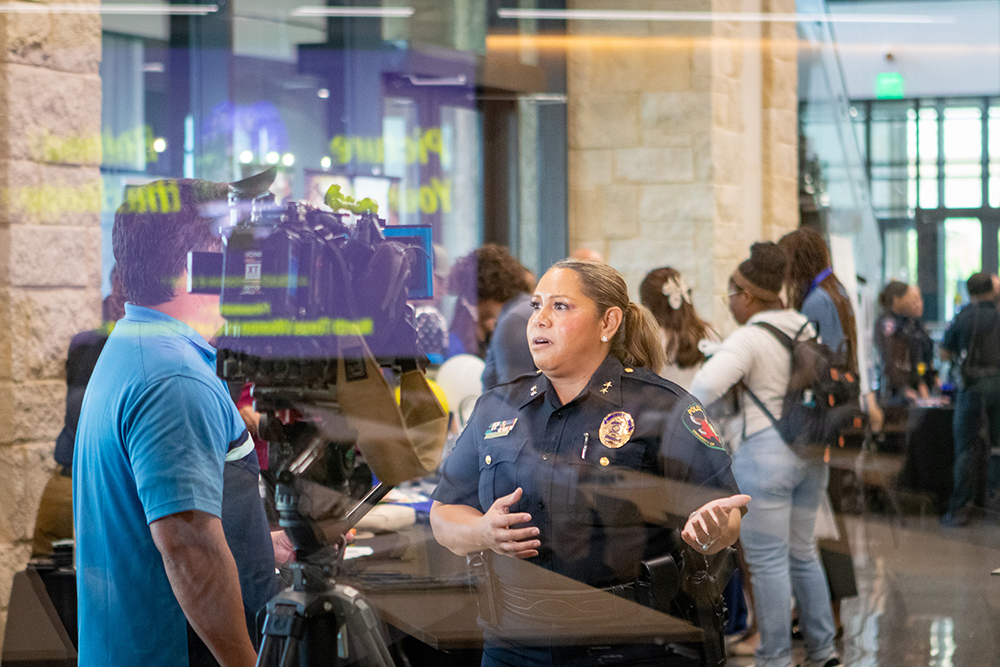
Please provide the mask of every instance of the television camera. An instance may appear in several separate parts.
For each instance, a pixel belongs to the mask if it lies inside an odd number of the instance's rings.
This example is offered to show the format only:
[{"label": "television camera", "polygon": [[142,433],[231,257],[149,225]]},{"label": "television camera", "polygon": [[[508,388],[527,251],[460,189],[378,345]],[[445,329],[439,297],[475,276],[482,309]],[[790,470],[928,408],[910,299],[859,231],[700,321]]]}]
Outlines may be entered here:
[{"label": "television camera", "polygon": [[[327,211],[304,202],[277,204],[269,189],[277,172],[273,169],[230,185],[226,223],[221,227],[223,253],[190,253],[188,260],[189,292],[218,293],[225,323],[217,339],[217,373],[230,384],[252,383],[260,436],[271,444],[270,468],[277,471],[275,502],[280,522],[296,550],[291,586],[268,603],[258,665],[392,665],[371,606],[352,588],[334,581],[346,547],[345,535],[394,485],[435,471],[446,435],[447,417],[425,381],[408,299],[423,296],[432,271],[428,229],[385,226],[371,200],[353,201],[333,185],[326,195]],[[399,403],[381,370],[393,369],[399,377]],[[359,455],[380,481],[372,488],[368,477],[357,475]]]}]

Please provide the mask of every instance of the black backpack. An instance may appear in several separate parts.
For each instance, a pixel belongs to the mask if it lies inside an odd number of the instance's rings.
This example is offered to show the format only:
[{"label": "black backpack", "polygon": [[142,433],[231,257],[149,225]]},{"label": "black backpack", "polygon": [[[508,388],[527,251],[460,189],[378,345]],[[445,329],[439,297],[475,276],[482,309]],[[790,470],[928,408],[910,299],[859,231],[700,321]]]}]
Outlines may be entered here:
[{"label": "black backpack", "polygon": [[824,456],[828,447],[841,443],[841,431],[848,427],[861,428],[864,422],[864,415],[859,406],[860,389],[857,375],[849,370],[842,355],[820,342],[818,337],[801,337],[809,323],[801,328],[793,339],[773,325],[761,321],[754,323],[771,333],[790,353],[790,379],[782,404],[781,418],[777,420],[753,392],[746,388],[747,394],[757,407],[762,410],[791,449],[798,455],[810,458]]}]

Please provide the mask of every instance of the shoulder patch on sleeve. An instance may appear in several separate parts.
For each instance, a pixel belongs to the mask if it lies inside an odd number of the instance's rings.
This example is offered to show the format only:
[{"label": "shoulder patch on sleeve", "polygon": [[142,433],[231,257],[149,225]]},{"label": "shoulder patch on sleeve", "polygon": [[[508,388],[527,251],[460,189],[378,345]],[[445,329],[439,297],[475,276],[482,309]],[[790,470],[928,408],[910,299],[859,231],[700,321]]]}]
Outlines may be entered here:
[{"label": "shoulder patch on sleeve", "polygon": [[715,429],[709,422],[704,410],[700,404],[695,403],[686,408],[683,414],[683,418],[685,428],[704,444],[711,448],[726,451],[723,442]]},{"label": "shoulder patch on sleeve", "polygon": [[884,321],[883,328],[883,334],[886,336],[891,336],[895,333],[896,329],[896,324],[894,318],[888,318]]}]

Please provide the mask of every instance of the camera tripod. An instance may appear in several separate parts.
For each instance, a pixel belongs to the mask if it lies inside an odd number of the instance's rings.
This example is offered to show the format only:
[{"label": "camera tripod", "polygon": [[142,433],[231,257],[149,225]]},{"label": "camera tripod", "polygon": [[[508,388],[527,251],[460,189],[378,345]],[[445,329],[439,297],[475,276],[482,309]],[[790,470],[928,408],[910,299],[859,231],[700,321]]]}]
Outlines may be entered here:
[{"label": "camera tripod", "polygon": [[[394,664],[382,634],[380,621],[374,609],[355,588],[335,582],[335,578],[346,547],[346,539],[342,536],[339,545],[323,547],[300,562],[291,563],[292,585],[268,602],[263,625],[263,639],[256,667],[338,667],[343,666],[390,667]],[[339,522],[345,533],[392,488],[379,483]],[[292,487],[279,483],[277,498],[278,509],[284,518],[296,513],[296,498]]]},{"label": "camera tripod", "polygon": [[292,584],[268,602],[262,625],[263,639],[257,662],[257,667],[393,667],[376,610],[352,587],[337,583],[335,579],[344,557],[347,532],[391,490],[392,486],[381,483],[370,489],[344,516],[321,527],[309,515],[308,491],[302,491],[299,482],[309,469],[319,469],[324,487],[338,491],[342,499],[350,498],[354,442],[331,442],[321,435],[314,424],[293,419],[290,424],[282,424],[275,412],[288,408],[294,399],[328,399],[329,394],[313,396],[299,390],[261,388],[255,395],[262,415],[260,430],[278,449],[286,460],[278,476],[274,499],[280,525],[287,533],[296,551],[296,562],[291,564]]}]

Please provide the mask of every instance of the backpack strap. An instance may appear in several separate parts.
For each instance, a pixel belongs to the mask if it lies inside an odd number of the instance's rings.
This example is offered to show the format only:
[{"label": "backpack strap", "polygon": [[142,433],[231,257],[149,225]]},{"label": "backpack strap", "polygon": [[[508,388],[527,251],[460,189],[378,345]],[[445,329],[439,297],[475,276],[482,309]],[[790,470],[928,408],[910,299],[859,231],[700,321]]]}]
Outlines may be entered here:
[{"label": "backpack strap", "polygon": [[[774,427],[777,429],[778,421],[766,406],[746,384],[741,381],[743,389],[756,406],[762,411]],[[744,433],[744,440],[745,438],[745,431]],[[745,422],[744,424],[744,430],[745,428]]]},{"label": "backpack strap", "polygon": [[[789,352],[793,351],[794,342],[792,338],[775,326],[766,322],[755,322],[754,325],[763,328],[774,336]],[[796,340],[801,332],[808,325],[808,321],[796,335]]]},{"label": "backpack strap", "polygon": [[[778,328],[771,324],[766,322],[755,322],[754,325],[762,328],[767,331],[779,341],[788,351],[790,355],[790,366],[794,366],[794,340],[789,336]],[[747,384],[741,381],[740,383],[746,394],[756,406],[768,419],[778,432],[783,441],[784,439],[778,427],[778,421],[773,414],[750,388]],[[796,341],[804,329],[809,326],[808,320],[796,334],[795,339]]]}]

